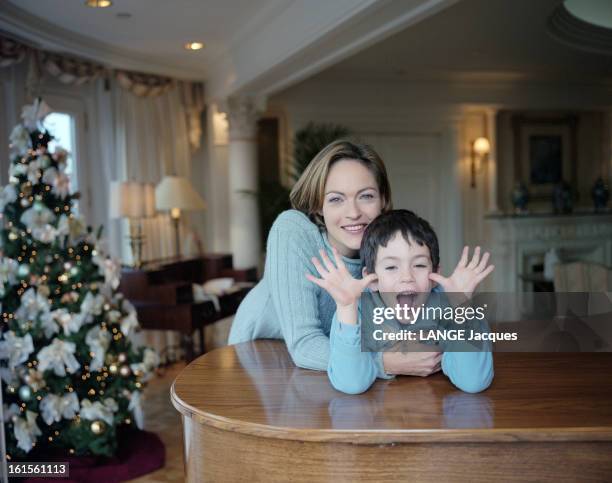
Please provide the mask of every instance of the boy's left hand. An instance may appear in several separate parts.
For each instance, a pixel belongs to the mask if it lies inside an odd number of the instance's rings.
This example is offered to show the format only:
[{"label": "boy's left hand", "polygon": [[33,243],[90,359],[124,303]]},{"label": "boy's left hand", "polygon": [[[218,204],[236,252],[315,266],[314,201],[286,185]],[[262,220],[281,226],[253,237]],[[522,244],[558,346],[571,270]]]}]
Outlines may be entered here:
[{"label": "boy's left hand", "polygon": [[487,265],[490,255],[488,251],[480,258],[480,247],[475,248],[472,260],[468,264],[469,247],[465,246],[460,260],[452,275],[448,278],[434,272],[430,273],[429,278],[433,281],[441,285],[445,292],[450,293],[464,293],[469,299],[476,288],[495,268],[493,265]]}]

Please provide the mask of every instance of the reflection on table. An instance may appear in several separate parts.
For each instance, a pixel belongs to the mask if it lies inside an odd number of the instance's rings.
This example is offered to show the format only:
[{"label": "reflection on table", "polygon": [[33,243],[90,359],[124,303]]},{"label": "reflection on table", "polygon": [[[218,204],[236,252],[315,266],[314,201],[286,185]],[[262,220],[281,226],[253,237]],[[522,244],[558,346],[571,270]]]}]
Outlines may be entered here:
[{"label": "reflection on table", "polygon": [[[403,481],[407,479],[467,481],[516,478],[543,481],[564,477],[605,479],[612,474],[612,379],[612,354],[495,354],[495,381],[486,392],[475,395],[458,392],[442,373],[425,378],[399,377],[390,381],[379,381],[367,392],[356,397],[333,390],[325,373],[300,369],[293,364],[282,341],[257,341],[218,349],[195,360],[177,377],[172,390],[173,403],[183,416],[187,481],[260,481],[326,481],[330,479]],[[564,464],[551,464],[552,458]]]}]

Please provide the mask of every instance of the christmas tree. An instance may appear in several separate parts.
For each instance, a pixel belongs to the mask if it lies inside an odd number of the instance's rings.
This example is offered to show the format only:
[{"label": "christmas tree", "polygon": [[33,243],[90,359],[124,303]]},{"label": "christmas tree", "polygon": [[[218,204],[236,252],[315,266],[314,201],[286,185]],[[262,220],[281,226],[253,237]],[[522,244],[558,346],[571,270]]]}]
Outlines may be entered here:
[{"label": "christmas tree", "polygon": [[158,363],[158,356],[149,348],[136,349],[129,339],[138,326],[135,308],[116,290],[119,284],[120,266],[105,254],[100,231],[94,233],[77,213],[73,204],[79,194],[70,192],[70,179],[66,172],[68,153],[62,148],[48,151],[52,136],[41,125],[50,108],[40,99],[23,110],[23,122],[14,128],[10,137],[12,158],[8,183],[0,192],[1,231],[0,240],[0,295],[2,322],[0,337],[0,374],[3,390],[3,407],[8,458],[13,460],[54,455],[113,455],[117,448],[118,430],[124,425],[142,427],[141,395],[144,385]]}]

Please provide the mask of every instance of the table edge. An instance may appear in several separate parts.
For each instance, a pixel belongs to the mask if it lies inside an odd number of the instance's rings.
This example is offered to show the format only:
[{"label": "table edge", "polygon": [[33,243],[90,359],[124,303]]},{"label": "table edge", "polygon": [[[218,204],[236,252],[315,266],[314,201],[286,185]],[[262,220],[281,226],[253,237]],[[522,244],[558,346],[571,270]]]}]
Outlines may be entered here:
[{"label": "table edge", "polygon": [[309,442],[346,443],[354,444],[437,443],[548,442],[612,442],[612,428],[606,427],[526,428],[513,428],[437,429],[374,429],[370,430],[360,429],[349,430],[293,428],[268,425],[227,418],[198,410],[183,402],[175,391],[175,380],[172,385],[170,392],[172,404],[181,415],[189,418],[201,425],[245,435],[268,438]]}]

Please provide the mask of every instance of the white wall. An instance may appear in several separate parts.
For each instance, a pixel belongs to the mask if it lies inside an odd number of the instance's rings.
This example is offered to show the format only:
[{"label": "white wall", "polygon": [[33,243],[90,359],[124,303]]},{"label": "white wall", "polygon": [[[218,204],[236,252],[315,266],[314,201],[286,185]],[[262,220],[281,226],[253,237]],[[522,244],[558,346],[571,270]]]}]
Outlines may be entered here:
[{"label": "white wall", "polygon": [[[428,217],[436,229],[440,238],[443,272],[453,270],[463,244],[486,244],[490,238],[484,218],[490,208],[495,189],[490,182],[492,166],[486,165],[478,172],[476,189],[469,187],[470,141],[481,135],[486,135],[495,142],[495,127],[490,125],[492,114],[501,109],[609,109],[612,98],[609,87],[601,84],[588,85],[544,82],[537,83],[470,83],[377,81],[313,78],[269,98],[270,110],[284,112],[287,119],[289,136],[309,121],[342,123],[347,126],[364,141],[372,143],[385,160],[393,186],[395,207],[412,209]],[[497,197],[505,197],[507,193],[498,193]],[[609,146],[602,148],[609,154]]]}]

